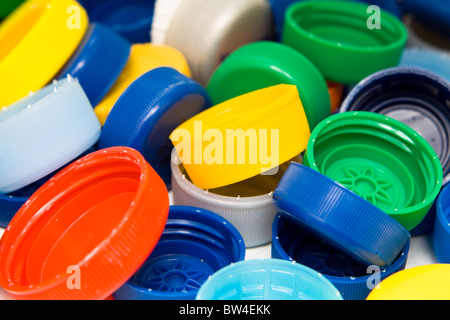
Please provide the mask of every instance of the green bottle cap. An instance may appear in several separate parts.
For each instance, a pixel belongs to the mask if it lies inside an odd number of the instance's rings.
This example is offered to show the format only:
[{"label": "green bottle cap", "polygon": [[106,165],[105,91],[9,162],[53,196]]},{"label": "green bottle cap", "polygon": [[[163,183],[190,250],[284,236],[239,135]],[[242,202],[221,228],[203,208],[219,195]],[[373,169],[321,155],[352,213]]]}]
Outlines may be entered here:
[{"label": "green bottle cap", "polygon": [[10,13],[16,9],[20,4],[24,2],[24,0],[4,0],[0,2],[0,20],[3,18],[7,17]]},{"label": "green bottle cap", "polygon": [[442,186],[443,174],[439,159],[435,152],[428,142],[409,126],[395,119],[376,113],[364,111],[337,113],[320,123],[312,133],[308,144],[303,163],[327,176],[353,191],[379,208],[402,224],[406,229],[411,230],[421,222],[431,207]]},{"label": "green bottle cap", "polygon": [[386,11],[357,2],[341,1],[301,1],[290,6],[286,12],[282,38],[283,43],[299,51],[312,61],[319,69],[327,80],[348,84],[354,84],[371,74],[382,69],[393,67],[398,65],[407,40],[407,29],[399,19]]},{"label": "green bottle cap", "polygon": [[299,96],[305,111],[309,125],[311,130],[322,120],[331,114],[331,104],[327,84],[323,76],[311,61],[295,50],[280,43],[268,41],[259,41],[242,46],[230,54],[218,67],[213,74],[207,88],[214,105],[246,93],[278,84],[291,84],[296,85],[299,92]]}]

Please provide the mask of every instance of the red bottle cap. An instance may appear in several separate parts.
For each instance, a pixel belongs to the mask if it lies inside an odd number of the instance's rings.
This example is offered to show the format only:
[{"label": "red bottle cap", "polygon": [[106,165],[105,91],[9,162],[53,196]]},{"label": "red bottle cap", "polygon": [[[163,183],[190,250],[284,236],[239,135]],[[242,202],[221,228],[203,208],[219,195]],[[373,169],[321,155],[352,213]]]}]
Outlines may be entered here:
[{"label": "red bottle cap", "polygon": [[105,299],[131,277],[151,252],[160,238],[168,216],[169,199],[165,184],[139,152],[133,149],[124,147],[114,147],[94,152],[66,167],[35,192],[16,214],[6,229],[0,242],[0,285],[16,299]]}]

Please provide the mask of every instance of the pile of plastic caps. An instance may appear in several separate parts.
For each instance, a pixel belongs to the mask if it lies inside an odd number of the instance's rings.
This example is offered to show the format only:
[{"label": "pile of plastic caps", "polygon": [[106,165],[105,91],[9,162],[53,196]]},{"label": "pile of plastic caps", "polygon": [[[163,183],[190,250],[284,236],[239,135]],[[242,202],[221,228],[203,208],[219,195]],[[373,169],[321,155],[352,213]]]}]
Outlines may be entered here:
[{"label": "pile of plastic caps", "polygon": [[[334,1],[304,0],[12,0],[0,2],[0,225],[4,231],[0,241],[0,286],[11,299],[228,300],[308,300],[450,299],[450,188],[446,188],[450,167],[450,6],[439,0]],[[437,262],[405,268],[413,237],[427,235]],[[248,251],[270,246],[270,257],[248,258]]]}]

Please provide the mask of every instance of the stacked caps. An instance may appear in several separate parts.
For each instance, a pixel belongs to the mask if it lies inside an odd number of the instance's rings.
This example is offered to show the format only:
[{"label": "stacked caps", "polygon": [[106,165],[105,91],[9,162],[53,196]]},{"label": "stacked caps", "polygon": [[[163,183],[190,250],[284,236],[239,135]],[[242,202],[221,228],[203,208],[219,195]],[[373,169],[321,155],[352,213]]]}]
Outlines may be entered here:
[{"label": "stacked caps", "polygon": [[[0,226],[5,229],[0,242],[0,285],[15,299],[214,300],[218,299],[335,300],[448,298],[449,230],[449,142],[450,60],[447,54],[448,11],[437,2],[424,7],[420,1],[296,0],[275,1],[263,0],[131,0],[25,0],[0,5],[0,138]],[[416,236],[431,236],[436,263],[409,269],[406,264]],[[271,254],[254,259],[246,253],[268,247]],[[435,35],[430,45],[419,38],[428,32]],[[420,292],[412,285],[420,283]]]}]

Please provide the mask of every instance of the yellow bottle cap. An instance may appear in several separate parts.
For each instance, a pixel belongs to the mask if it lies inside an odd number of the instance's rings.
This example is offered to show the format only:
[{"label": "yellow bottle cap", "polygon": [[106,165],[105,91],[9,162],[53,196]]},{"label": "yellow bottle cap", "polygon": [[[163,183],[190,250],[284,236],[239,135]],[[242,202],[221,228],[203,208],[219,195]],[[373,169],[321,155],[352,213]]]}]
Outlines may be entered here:
[{"label": "yellow bottle cap", "polygon": [[84,9],[75,0],[30,0],[25,2],[4,20],[0,26],[0,86],[1,90],[0,99],[0,106],[7,106],[28,95],[29,91],[36,91],[47,85],[64,65],[73,53],[83,38],[89,23],[89,19]]},{"label": "yellow bottle cap", "polygon": [[429,264],[405,269],[390,276],[379,283],[372,291],[367,298],[367,300],[450,300],[450,264]]},{"label": "yellow bottle cap", "polygon": [[250,92],[220,103],[198,114],[181,125],[169,136],[176,149],[180,159],[193,183],[201,189],[211,189],[221,187],[244,180],[259,174],[272,174],[279,165],[298,155],[305,150],[310,133],[308,122],[295,85],[280,84]]},{"label": "yellow bottle cap", "polygon": [[186,60],[182,54],[176,49],[170,46],[162,45],[155,45],[151,43],[138,43],[132,45],[129,59],[121,74],[116,82],[99,104],[95,107],[95,111],[102,125],[104,124],[110,111],[122,93],[127,89],[129,85],[142,75],[147,72],[158,67],[171,67],[190,78],[191,73]]}]

